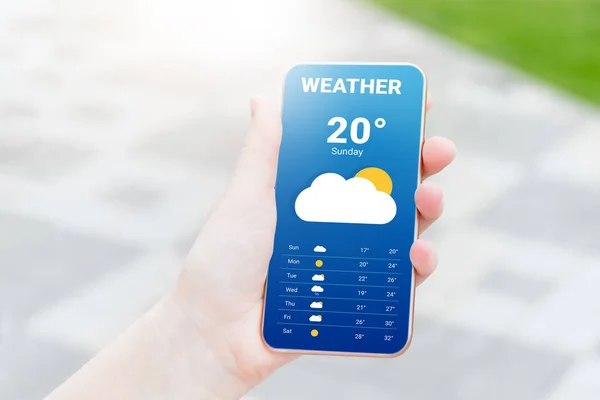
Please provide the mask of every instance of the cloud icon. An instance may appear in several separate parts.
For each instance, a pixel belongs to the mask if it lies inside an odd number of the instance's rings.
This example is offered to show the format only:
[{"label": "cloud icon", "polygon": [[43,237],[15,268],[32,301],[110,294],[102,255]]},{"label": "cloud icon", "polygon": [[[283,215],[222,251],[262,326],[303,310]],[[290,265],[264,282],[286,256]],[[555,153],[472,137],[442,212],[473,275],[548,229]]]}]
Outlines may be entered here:
[{"label": "cloud icon", "polygon": [[323,302],[313,302],[310,304],[310,308],[317,309],[322,309],[323,307]]},{"label": "cloud icon", "polygon": [[320,286],[316,285],[311,288],[311,290],[312,292],[319,293],[323,292],[325,290]]},{"label": "cloud icon", "polygon": [[314,276],[313,274],[312,280],[315,281],[324,281],[325,277],[325,275],[323,274],[315,274]]},{"label": "cloud icon", "polygon": [[326,252],[326,248],[323,246],[318,245],[314,248],[314,252],[324,252],[322,253]]},{"label": "cloud icon", "polygon": [[312,322],[321,322],[322,320],[322,316],[320,315],[312,315],[309,317],[309,321]]},{"label": "cloud icon", "polygon": [[394,199],[386,192],[378,190],[372,180],[361,177],[354,177],[347,180],[338,174],[332,173],[324,173],[316,178],[309,187],[303,190],[298,196],[295,202],[295,211],[299,218],[308,222],[350,223],[363,224],[387,224],[395,217],[397,209]]}]

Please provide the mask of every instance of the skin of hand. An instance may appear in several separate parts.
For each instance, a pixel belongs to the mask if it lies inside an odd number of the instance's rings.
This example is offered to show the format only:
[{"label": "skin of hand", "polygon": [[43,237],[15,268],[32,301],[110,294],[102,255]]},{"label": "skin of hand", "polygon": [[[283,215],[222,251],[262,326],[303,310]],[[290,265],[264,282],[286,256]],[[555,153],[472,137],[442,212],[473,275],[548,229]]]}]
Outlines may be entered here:
[{"label": "skin of hand", "polygon": [[[67,381],[48,396],[45,400],[169,400],[231,400],[240,398],[277,368],[294,359],[296,355],[271,351],[262,341],[260,329],[265,278],[272,253],[276,219],[275,196],[274,188],[281,132],[281,120],[278,110],[262,99],[256,98],[251,101],[252,120],[246,143],[239,158],[233,180],[226,193],[208,218],[186,261],[175,287],[116,340],[102,351]],[[440,172],[454,159],[455,147],[448,139],[432,138],[426,141],[422,151],[423,179]],[[422,183],[415,194],[421,233],[443,213],[443,192],[437,185]],[[435,269],[437,260],[431,244],[419,238],[412,246],[410,256],[415,268],[417,285],[424,281]]]},{"label": "skin of hand", "polygon": [[[215,348],[215,357],[231,375],[228,393],[214,393],[225,398],[237,398],[261,381],[279,367],[294,359],[296,355],[271,351],[263,342],[260,331],[265,279],[272,252],[276,221],[275,193],[274,189],[281,133],[281,121],[279,112],[274,106],[259,97],[251,100],[252,120],[246,142],[238,161],[233,180],[223,199],[212,212],[189,254],[172,298],[173,303],[190,322],[210,348]],[[456,151],[454,144],[448,139],[435,137],[425,141],[422,151],[423,179],[439,172],[453,161]],[[441,216],[443,208],[443,191],[435,184],[421,183],[415,195],[421,233]],[[415,269],[417,285],[421,283],[436,269],[437,259],[431,243],[419,238],[411,248],[410,256]]]}]

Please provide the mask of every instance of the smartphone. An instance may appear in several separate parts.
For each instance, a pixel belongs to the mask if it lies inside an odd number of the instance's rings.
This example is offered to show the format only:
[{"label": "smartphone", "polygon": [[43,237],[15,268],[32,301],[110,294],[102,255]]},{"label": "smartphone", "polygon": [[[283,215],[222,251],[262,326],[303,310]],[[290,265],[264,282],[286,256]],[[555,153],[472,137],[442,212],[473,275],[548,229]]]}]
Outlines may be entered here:
[{"label": "smartphone", "polygon": [[392,357],[408,349],[412,336],[415,282],[414,270],[408,253],[418,234],[418,221],[414,195],[421,178],[421,152],[424,135],[426,96],[426,78],[421,69],[413,64],[304,64],[293,67],[285,77],[282,110],[282,135],[275,189],[277,220],[273,251],[266,282],[262,327],[263,340],[272,350],[295,353]]}]

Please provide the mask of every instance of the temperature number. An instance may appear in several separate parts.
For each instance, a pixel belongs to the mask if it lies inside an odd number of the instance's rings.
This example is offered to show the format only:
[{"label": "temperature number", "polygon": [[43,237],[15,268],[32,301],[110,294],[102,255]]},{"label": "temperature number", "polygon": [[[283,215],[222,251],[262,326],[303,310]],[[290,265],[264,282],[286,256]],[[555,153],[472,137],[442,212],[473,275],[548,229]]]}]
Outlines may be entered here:
[{"label": "temperature number", "polygon": [[393,337],[393,335],[384,335],[384,341],[392,341]]},{"label": "temperature number", "polygon": [[[369,140],[371,132],[371,124],[368,119],[361,117],[356,117],[350,124],[350,139],[356,144],[364,144]],[[348,125],[348,121],[342,117],[333,117],[328,122],[328,126],[333,126],[338,125],[337,129],[328,137],[327,142],[332,143],[343,144],[347,143],[347,138],[343,137],[339,137],[344,133]],[[383,128],[385,125],[385,120],[382,118],[378,118],[375,123],[376,128]]]},{"label": "temperature number", "polygon": [[357,305],[356,308],[357,311],[361,311],[365,310],[367,306],[365,305]]},{"label": "temperature number", "polygon": [[364,319],[356,319],[356,325],[362,325],[366,322],[365,321]]},{"label": "temperature number", "polygon": [[364,338],[364,334],[360,333],[358,333],[354,335],[354,338],[357,340],[362,340]]},{"label": "temperature number", "polygon": [[365,282],[367,280],[367,276],[358,276],[358,281],[361,282]]}]

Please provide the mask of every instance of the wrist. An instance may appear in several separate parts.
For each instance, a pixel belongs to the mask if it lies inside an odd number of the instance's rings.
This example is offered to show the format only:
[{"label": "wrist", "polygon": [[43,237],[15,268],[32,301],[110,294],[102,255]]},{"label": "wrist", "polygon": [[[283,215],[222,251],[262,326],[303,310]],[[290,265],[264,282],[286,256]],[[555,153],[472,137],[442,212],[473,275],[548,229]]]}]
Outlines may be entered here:
[{"label": "wrist", "polygon": [[192,386],[199,399],[215,399],[224,400],[241,398],[244,394],[252,388],[253,384],[245,381],[237,369],[236,361],[231,352],[224,334],[224,327],[218,325],[215,321],[208,319],[200,321],[190,318],[189,314],[182,309],[176,292],[167,294],[150,312],[152,321],[160,335],[164,338],[167,350],[173,363],[172,375],[178,382],[173,382],[173,386],[184,385]]}]

